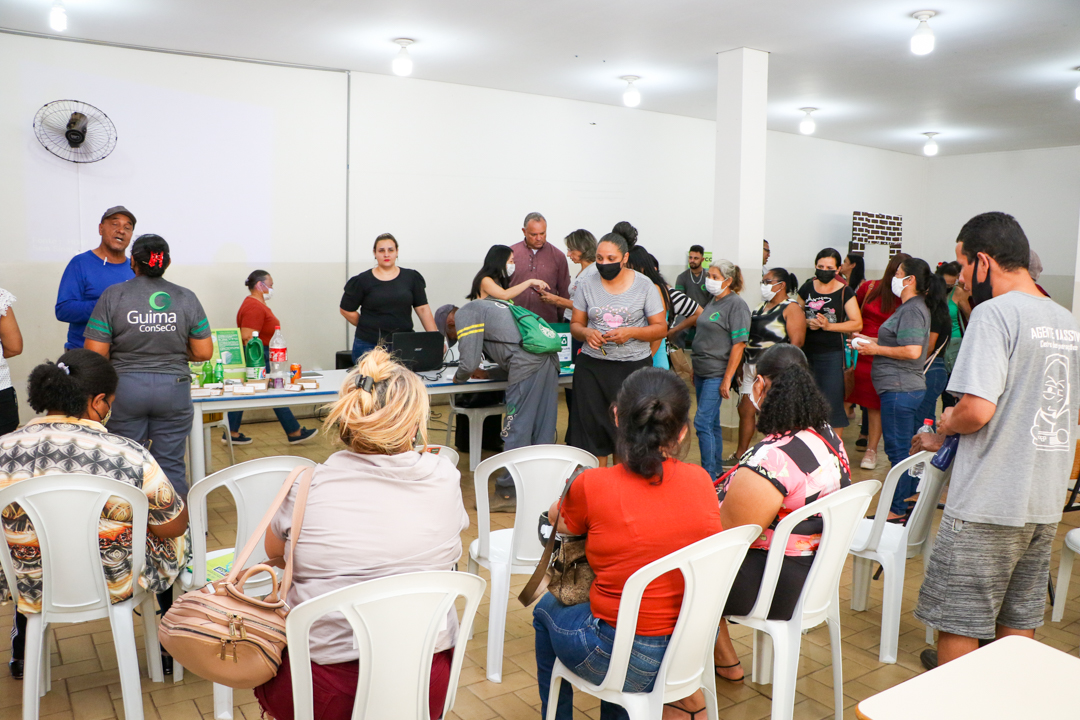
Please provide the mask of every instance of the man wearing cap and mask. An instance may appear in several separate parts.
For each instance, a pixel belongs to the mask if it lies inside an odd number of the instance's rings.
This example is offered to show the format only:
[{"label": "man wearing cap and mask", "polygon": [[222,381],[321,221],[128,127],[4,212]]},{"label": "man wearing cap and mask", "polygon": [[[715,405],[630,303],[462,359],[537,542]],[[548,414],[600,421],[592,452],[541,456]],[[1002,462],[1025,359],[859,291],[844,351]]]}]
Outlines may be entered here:
[{"label": "man wearing cap and mask", "polygon": [[[459,342],[459,364],[453,380],[456,384],[466,383],[470,377],[490,377],[497,380],[507,379],[505,420],[502,432],[505,450],[539,444],[549,444],[555,441],[557,415],[558,353],[536,354],[528,352],[522,347],[522,339],[513,315],[504,301],[489,298],[470,302],[459,308],[449,304],[440,307],[435,314],[435,324],[451,347]],[[492,512],[514,511],[516,503],[513,481],[507,472],[496,476],[496,491],[490,507]],[[479,369],[484,356],[498,367],[486,372]]]},{"label": "man wearing cap and mask", "polygon": [[64,346],[66,350],[84,347],[84,332],[98,299],[106,288],[135,277],[125,253],[131,240],[136,221],[135,216],[123,206],[117,206],[107,209],[101,219],[98,230],[102,240],[98,247],[75,256],[68,264],[60,282],[54,314],[59,321],[69,323],[68,337]]}]

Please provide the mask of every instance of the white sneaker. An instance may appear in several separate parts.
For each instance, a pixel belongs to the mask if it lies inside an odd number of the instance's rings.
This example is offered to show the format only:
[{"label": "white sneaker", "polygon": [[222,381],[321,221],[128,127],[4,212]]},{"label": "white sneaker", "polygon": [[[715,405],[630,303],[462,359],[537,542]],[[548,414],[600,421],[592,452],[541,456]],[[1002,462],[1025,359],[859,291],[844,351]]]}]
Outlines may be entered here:
[{"label": "white sneaker", "polygon": [[872,470],[876,468],[877,462],[877,453],[876,449],[867,449],[860,464],[861,469]]}]

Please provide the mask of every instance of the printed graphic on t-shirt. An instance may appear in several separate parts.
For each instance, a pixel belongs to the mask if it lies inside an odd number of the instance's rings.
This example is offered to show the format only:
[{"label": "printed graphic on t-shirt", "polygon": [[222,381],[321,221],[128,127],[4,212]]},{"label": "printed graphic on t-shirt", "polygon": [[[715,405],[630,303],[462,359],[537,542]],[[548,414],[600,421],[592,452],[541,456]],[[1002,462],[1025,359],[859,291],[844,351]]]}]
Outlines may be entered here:
[{"label": "printed graphic on t-shirt", "polygon": [[612,330],[621,327],[627,323],[632,312],[631,308],[625,306],[621,307],[603,306],[595,306],[589,308],[589,315],[593,325],[603,333],[607,330]]},{"label": "printed graphic on t-shirt", "polygon": [[1036,413],[1031,432],[1034,444],[1040,449],[1052,451],[1070,451],[1070,405],[1069,358],[1062,354],[1051,354],[1046,358],[1043,374],[1040,406]]},{"label": "printed graphic on t-shirt", "polygon": [[824,314],[829,323],[837,323],[837,318],[836,310],[833,307],[824,307],[829,304],[830,296],[813,296],[811,293],[806,300],[806,311],[807,319],[814,319],[817,314]]}]

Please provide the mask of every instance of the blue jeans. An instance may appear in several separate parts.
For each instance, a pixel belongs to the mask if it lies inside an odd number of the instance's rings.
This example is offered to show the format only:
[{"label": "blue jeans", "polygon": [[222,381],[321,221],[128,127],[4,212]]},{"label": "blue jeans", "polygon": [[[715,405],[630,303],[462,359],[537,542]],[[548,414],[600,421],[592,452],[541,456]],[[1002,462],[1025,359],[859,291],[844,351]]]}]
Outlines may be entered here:
[{"label": "blue jeans", "polygon": [[[546,717],[547,705],[552,673],[556,658],[576,674],[590,683],[600,684],[606,675],[616,629],[605,622],[593,617],[589,602],[565,607],[552,594],[544,594],[534,610],[534,619],[537,677],[542,704],[541,717]],[[627,692],[646,692],[651,691],[671,636],[647,636],[637,635],[633,643],[627,675],[623,689]],[[556,717],[560,720],[573,720],[572,686],[564,681],[560,690]],[[629,717],[624,709],[617,705],[601,702],[601,720],[613,720]]]},{"label": "blue jeans", "polygon": [[[287,435],[293,434],[300,430],[301,426],[289,408],[273,408],[279,422]],[[238,433],[240,429],[242,422],[243,411],[228,412],[228,420],[231,433]],[[265,367],[268,374],[270,371],[270,366],[269,357],[267,354],[265,362]]]},{"label": "blue jeans", "polygon": [[704,378],[694,375],[694,380],[697,408],[694,420],[694,428],[697,435],[702,466],[714,480],[722,474],[723,460],[723,440],[719,414],[722,400],[720,393],[723,378]]},{"label": "blue jeans", "polygon": [[926,387],[926,393],[917,414],[917,420],[920,425],[926,418],[936,422],[936,404],[940,396],[946,388],[949,376],[946,368],[944,358],[939,355],[930,366],[925,375]]},{"label": "blue jeans", "polygon": [[353,365],[355,365],[361,356],[374,349],[377,345],[363,341],[355,337],[351,352]]},{"label": "blue jeans", "polygon": [[[882,431],[886,453],[893,466],[908,458],[912,439],[923,419],[918,414],[919,409],[925,395],[925,390],[910,392],[880,392]],[[907,510],[905,499],[916,493],[918,480],[905,471],[897,484],[891,507],[892,513],[905,514]]]}]

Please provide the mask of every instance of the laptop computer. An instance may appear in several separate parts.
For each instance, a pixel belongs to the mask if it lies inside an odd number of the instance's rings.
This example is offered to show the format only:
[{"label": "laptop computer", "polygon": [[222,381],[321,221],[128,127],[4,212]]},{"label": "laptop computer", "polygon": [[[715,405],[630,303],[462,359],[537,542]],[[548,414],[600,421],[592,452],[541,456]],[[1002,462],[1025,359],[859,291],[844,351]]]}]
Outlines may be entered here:
[{"label": "laptop computer", "polygon": [[429,372],[442,369],[443,365],[444,345],[444,338],[440,332],[410,332],[393,334],[392,338],[394,353],[398,361],[414,372]]}]

